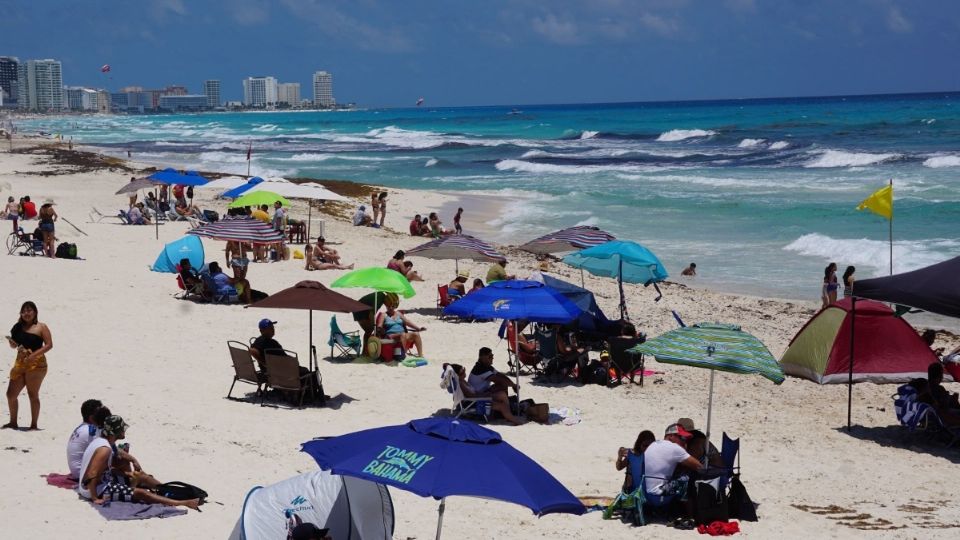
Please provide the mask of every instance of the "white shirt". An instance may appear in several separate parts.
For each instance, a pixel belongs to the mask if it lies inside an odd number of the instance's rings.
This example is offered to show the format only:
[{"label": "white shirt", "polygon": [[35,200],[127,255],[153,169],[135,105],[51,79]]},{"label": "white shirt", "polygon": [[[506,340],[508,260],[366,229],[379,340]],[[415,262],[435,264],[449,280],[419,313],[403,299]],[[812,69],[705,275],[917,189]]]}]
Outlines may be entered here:
[{"label": "white shirt", "polygon": [[360,226],[363,224],[364,218],[366,214],[364,210],[359,210],[354,214],[353,218],[353,222],[354,226]]},{"label": "white shirt", "polygon": [[678,464],[690,457],[686,450],[674,443],[666,440],[659,440],[652,443],[644,452],[644,463],[645,485],[646,492],[659,495],[662,491],[663,484],[671,478]]},{"label": "white shirt", "polygon": [[[109,442],[104,437],[97,437],[90,443],[84,452],[78,478],[81,483],[76,489],[77,493],[87,499],[92,499],[91,493],[86,489],[82,483],[94,455],[97,450],[104,447],[110,448]],[[105,475],[109,473],[109,465],[113,459],[113,451],[111,448],[108,459],[108,466],[104,473]],[[95,489],[97,489],[99,496],[99,488],[103,481],[102,475],[95,483]]]},{"label": "white shirt", "polygon": [[128,212],[128,217],[132,224],[136,224],[140,223],[143,219],[143,214],[138,207],[134,206]]},{"label": "white shirt", "polygon": [[488,371],[483,372],[479,376],[470,371],[467,382],[474,391],[476,393],[483,393],[487,391],[492,384],[488,379],[497,373],[496,369],[490,366]]},{"label": "white shirt", "polygon": [[78,479],[82,463],[84,453],[91,441],[98,437],[99,431],[97,427],[91,424],[83,423],[74,430],[71,435],[66,448],[69,472],[69,476],[74,479]]}]

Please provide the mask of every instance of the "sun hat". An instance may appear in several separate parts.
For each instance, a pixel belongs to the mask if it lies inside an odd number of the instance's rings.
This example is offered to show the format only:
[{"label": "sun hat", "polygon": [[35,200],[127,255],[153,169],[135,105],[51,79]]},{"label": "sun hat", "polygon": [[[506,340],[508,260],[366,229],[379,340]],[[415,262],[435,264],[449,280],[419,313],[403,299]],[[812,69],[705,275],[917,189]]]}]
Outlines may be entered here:
[{"label": "sun hat", "polygon": [[54,200],[54,199],[48,197],[44,200],[43,204],[48,204],[55,205],[56,203]]},{"label": "sun hat", "polygon": [[102,430],[103,435],[108,436],[118,436],[126,431],[125,430],[129,425],[119,416],[113,415],[108,417],[104,420],[104,424]]},{"label": "sun hat", "polygon": [[258,324],[259,329],[261,329],[261,330],[266,328],[271,327],[276,324],[277,324],[277,321],[272,321],[269,319],[264,318],[266,319],[261,319]]},{"label": "sun hat", "polygon": [[368,339],[366,349],[367,357],[372,359],[376,359],[380,357],[381,353],[381,343],[379,338],[374,336]]},{"label": "sun hat", "polygon": [[686,430],[683,426],[678,423],[676,423],[668,426],[665,431],[665,435],[676,435],[684,439],[688,439],[692,437],[692,434]]},{"label": "sun hat", "polygon": [[457,274],[457,278],[459,278],[468,279],[470,276],[470,272],[465,270],[463,271],[459,271]]},{"label": "sun hat", "polygon": [[696,428],[693,420],[689,418],[681,418],[676,422],[681,426],[688,432],[693,432]]}]

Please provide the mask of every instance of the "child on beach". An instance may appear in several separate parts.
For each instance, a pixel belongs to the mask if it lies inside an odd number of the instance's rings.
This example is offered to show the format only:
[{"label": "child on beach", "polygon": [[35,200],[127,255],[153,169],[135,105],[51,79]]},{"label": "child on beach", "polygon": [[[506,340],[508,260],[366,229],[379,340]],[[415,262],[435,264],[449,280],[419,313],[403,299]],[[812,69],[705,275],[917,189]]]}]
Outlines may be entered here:
[{"label": "child on beach", "polygon": [[462,228],[460,223],[463,210],[461,206],[457,211],[453,219],[456,234],[462,234]]}]

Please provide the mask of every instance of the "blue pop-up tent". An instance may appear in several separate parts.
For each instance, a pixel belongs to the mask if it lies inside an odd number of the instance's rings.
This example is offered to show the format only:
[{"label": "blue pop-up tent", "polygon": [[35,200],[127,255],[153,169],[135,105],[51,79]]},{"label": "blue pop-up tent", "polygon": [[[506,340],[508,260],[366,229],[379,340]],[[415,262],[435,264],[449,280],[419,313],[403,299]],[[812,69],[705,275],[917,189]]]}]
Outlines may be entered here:
[{"label": "blue pop-up tent", "polygon": [[220,196],[223,198],[228,198],[233,199],[238,197],[258,184],[264,181],[262,178],[258,177],[251,178],[245,183],[224,192]]},{"label": "blue pop-up tent", "polygon": [[193,235],[187,235],[180,239],[165,245],[151,269],[151,271],[169,273],[177,273],[176,267],[180,262],[180,260],[185,258],[189,260],[193,268],[200,270],[204,264],[204,251],[201,239]]},{"label": "blue pop-up tent", "polygon": [[172,185],[176,184],[188,186],[198,186],[206,184],[208,180],[196,171],[188,171],[182,173],[172,168],[168,168],[154,173],[147,178],[163,183]]},{"label": "blue pop-up tent", "polygon": [[607,318],[598,305],[594,295],[591,291],[562,280],[541,273],[544,284],[559,292],[582,310],[577,319],[579,329],[588,332],[603,332],[614,323]]}]

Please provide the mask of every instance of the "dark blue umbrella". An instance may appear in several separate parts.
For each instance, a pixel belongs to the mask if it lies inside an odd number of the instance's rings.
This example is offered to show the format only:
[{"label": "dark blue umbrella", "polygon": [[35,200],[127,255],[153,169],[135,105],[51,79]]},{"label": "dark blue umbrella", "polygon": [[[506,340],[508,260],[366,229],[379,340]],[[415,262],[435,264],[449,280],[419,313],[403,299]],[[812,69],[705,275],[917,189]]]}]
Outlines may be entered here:
[{"label": "dark blue umbrella", "polygon": [[188,186],[198,186],[206,184],[208,180],[195,171],[186,171],[184,174],[171,168],[167,168],[162,171],[159,171],[152,174],[148,178],[170,185],[177,184]]},{"label": "dark blue umbrella", "polygon": [[335,474],[360,478],[441,500],[437,534],[440,538],[446,496],[457,495],[495,499],[528,507],[537,515],[556,513],[582,514],[585,510],[583,504],[557,480],[537,463],[504,441],[498,433],[463,419],[437,418],[424,418],[404,424],[371,429],[304,443],[301,449],[316,460],[320,467]]},{"label": "dark blue umbrella", "polygon": [[236,198],[252,188],[256,185],[265,181],[259,177],[254,177],[249,179],[246,183],[231,189],[222,193],[220,196],[224,198]]}]

